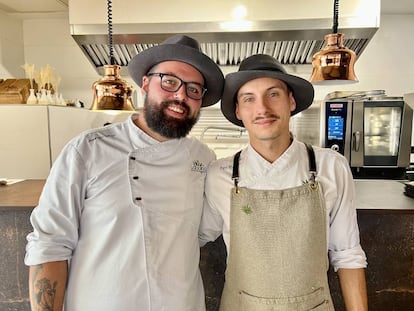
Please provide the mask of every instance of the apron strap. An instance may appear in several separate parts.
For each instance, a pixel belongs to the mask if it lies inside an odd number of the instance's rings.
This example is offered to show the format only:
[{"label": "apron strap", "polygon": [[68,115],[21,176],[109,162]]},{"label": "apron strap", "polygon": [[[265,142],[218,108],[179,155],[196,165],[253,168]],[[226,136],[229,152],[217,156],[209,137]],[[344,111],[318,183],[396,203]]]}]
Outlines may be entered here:
[{"label": "apron strap", "polygon": [[306,148],[307,148],[309,163],[310,172],[315,172],[316,174],[316,163],[314,150],[312,146],[310,144],[306,143],[305,144]]},{"label": "apron strap", "polygon": [[240,159],[241,150],[234,155],[233,164],[232,180],[234,181],[234,185],[236,189],[236,193],[240,192],[238,190],[239,171],[239,157]]},{"label": "apron strap", "polygon": [[309,169],[311,174],[311,182],[315,182],[316,174],[317,173],[316,166],[316,162],[314,150],[312,146],[310,144],[306,143],[305,144],[308,154],[309,165]]}]

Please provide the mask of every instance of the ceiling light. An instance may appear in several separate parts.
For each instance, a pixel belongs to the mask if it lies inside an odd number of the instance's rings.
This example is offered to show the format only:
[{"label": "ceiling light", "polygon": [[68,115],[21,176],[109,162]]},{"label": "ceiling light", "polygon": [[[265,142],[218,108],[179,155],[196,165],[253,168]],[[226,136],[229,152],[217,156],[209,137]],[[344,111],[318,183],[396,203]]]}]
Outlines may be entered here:
[{"label": "ceiling light", "polygon": [[232,14],[233,18],[237,20],[240,20],[245,18],[247,14],[247,10],[246,6],[242,5],[238,5],[233,9]]}]

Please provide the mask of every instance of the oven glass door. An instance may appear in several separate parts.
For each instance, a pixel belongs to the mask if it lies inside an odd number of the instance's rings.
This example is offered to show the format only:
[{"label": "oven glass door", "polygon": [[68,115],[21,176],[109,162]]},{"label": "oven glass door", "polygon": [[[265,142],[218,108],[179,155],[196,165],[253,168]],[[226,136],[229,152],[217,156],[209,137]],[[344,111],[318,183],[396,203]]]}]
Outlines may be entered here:
[{"label": "oven glass door", "polygon": [[401,131],[401,125],[403,109],[403,102],[374,102],[376,103],[364,102],[364,109],[364,164],[370,166],[392,166],[397,165]]}]

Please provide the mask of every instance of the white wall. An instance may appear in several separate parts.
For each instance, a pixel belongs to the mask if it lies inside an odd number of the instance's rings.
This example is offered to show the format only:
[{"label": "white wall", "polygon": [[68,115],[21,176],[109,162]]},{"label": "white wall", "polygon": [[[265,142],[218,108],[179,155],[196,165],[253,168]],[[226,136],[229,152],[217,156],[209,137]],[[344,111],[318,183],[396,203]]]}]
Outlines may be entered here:
[{"label": "white wall", "polygon": [[23,32],[22,24],[19,20],[5,14],[0,10],[0,78],[8,78],[16,76],[19,76],[20,72],[19,66],[24,63]]},{"label": "white wall", "polygon": [[61,77],[61,82],[59,88],[59,92],[63,93],[64,99],[78,99],[85,103],[88,107],[92,101],[93,97],[91,88],[94,81],[98,80],[100,77],[71,36],[69,26],[68,17],[48,19],[38,19],[26,20],[23,22],[24,36],[25,61],[30,64],[35,64],[36,71],[48,64],[54,69],[55,75]]},{"label": "white wall", "polygon": [[[241,5],[245,8],[245,20],[258,21],[298,19],[325,18],[332,15],[332,0],[314,0],[310,1],[294,0],[288,2],[283,0],[262,0],[258,1],[250,0],[214,0],[204,1],[196,14],[189,14],[189,5],[196,2],[182,0],[178,1],[158,0],[156,6],[150,1],[113,0],[113,18],[114,24],[136,22],[138,17],[140,23],[153,23],[155,19],[166,23],[181,22],[221,22],[235,19],[234,9]],[[106,23],[106,7],[102,5],[102,0],[70,0],[69,12],[71,24],[99,24]],[[361,23],[369,25],[376,20],[380,10],[380,0],[350,0],[341,2],[340,7],[340,18],[351,17]],[[91,10],[95,14],[90,14]]]}]

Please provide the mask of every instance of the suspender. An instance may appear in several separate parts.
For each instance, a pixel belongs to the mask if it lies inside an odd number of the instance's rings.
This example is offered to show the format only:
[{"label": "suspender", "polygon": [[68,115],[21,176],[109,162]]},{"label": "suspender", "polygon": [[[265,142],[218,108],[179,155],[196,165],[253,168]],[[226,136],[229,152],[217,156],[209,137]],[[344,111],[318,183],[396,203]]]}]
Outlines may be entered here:
[{"label": "suspender", "polygon": [[[309,144],[305,143],[306,149],[307,149],[309,164],[309,170],[311,174],[310,181],[313,185],[315,183],[316,173],[317,173],[316,168],[316,162],[315,155],[313,147]],[[239,175],[239,162],[241,151],[240,149],[234,156],[233,163],[232,180],[234,181],[234,185],[236,189],[236,193],[240,192],[239,191],[238,187]]]}]

